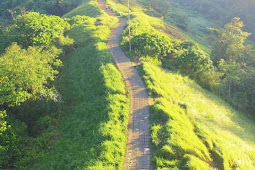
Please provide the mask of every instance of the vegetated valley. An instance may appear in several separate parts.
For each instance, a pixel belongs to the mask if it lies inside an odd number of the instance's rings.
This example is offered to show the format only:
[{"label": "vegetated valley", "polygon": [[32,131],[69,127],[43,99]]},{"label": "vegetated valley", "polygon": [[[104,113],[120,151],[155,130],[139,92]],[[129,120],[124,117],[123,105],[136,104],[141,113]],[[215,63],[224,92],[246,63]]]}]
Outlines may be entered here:
[{"label": "vegetated valley", "polygon": [[[130,103],[128,92],[121,74],[114,64],[106,43],[112,30],[118,23],[117,17],[107,15],[99,6],[97,0],[51,0],[15,1],[1,0],[0,5],[0,132],[0,169],[82,169],[101,170],[122,169],[126,150]],[[151,159],[154,169],[245,169],[255,169],[255,53],[253,37],[254,29],[254,2],[250,0],[225,1],[221,0],[196,1],[180,0],[130,0],[131,8],[131,32],[132,52],[128,52],[128,26],[124,29],[120,43],[123,50],[133,63],[147,86],[150,101]],[[110,9],[122,17],[128,16],[127,0],[107,0]]]}]

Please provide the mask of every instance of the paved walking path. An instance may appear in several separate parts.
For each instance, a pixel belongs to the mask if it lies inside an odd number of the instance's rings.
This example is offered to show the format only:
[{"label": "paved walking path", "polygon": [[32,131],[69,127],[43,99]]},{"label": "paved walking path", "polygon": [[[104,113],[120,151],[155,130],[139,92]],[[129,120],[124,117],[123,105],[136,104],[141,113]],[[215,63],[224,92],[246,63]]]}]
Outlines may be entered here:
[{"label": "paved walking path", "polygon": [[[149,117],[148,94],[147,94],[145,86],[138,73],[130,61],[125,55],[119,46],[119,40],[121,36],[123,30],[127,23],[127,20],[123,18],[119,18],[120,21],[118,26],[113,29],[110,37],[108,40],[107,44],[110,51],[117,66],[122,74],[130,94],[130,100],[131,104],[130,109],[130,115],[128,135],[128,139],[127,148],[124,166],[124,170],[131,170],[142,169],[147,170],[151,169],[150,158],[150,153],[149,144],[150,138]],[[107,14],[112,15],[116,15],[111,11],[105,9],[105,5],[103,0],[98,0],[99,5]]]}]

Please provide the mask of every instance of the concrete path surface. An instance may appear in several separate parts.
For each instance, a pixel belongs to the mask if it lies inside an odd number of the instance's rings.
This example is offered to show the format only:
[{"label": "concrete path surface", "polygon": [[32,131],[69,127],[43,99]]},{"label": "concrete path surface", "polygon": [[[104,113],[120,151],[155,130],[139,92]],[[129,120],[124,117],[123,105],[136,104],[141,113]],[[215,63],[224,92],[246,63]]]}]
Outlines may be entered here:
[{"label": "concrete path surface", "polygon": [[[110,37],[108,40],[107,45],[118,68],[122,74],[130,94],[130,116],[128,134],[128,140],[124,166],[124,170],[129,170],[144,169],[148,170],[152,169],[151,167],[149,143],[150,141],[149,111],[148,99],[148,95],[144,84],[142,80],[137,71],[130,61],[125,55],[119,46],[119,40],[121,36],[123,30],[127,24],[127,19],[123,18],[119,18],[119,24],[113,29]],[[116,16],[112,11],[106,10],[106,6],[103,0],[98,0],[99,5],[107,14]]]}]

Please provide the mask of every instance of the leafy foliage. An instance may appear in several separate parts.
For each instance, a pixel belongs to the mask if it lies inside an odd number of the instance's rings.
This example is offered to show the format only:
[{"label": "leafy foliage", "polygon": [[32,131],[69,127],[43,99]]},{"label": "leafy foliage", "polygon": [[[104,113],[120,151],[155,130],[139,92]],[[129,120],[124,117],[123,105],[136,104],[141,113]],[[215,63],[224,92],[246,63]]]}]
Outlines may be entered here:
[{"label": "leafy foliage", "polygon": [[0,98],[0,105],[6,104],[10,106],[16,106],[29,99],[35,99],[43,96],[45,97],[56,98],[56,93],[53,87],[49,87],[50,83],[54,80],[58,72],[54,67],[61,65],[61,61],[57,58],[61,51],[53,47],[47,50],[43,50],[42,48],[34,47],[30,47],[26,50],[20,48],[17,44],[13,44],[7,49],[5,54],[0,58],[0,75],[1,73],[0,82],[1,80],[0,89],[1,93]]},{"label": "leafy foliage", "polygon": [[234,18],[231,22],[226,25],[225,25],[224,29],[211,29],[214,33],[215,35],[213,48],[212,52],[212,56],[215,62],[215,63],[221,59],[223,59],[227,62],[242,61],[242,58],[245,57],[245,54],[249,46],[247,47],[244,45],[245,41],[250,34],[251,33],[243,32],[242,29],[244,26],[243,22],[238,18]]},{"label": "leafy foliage", "polygon": [[162,58],[166,56],[167,56],[168,53],[170,53],[171,47],[172,44],[170,39],[163,36],[148,34],[149,33],[145,33],[133,37],[132,40],[132,48],[134,52],[134,55],[138,57],[147,56],[155,57],[158,58]]},{"label": "leafy foliage", "polygon": [[7,127],[7,123],[5,119],[7,116],[6,111],[0,111],[0,137],[5,130],[6,132]]},{"label": "leafy foliage", "polygon": [[[1,41],[1,48],[9,46],[1,56],[0,61],[0,107],[6,109],[6,112],[1,112],[0,123],[1,134],[0,139],[0,169],[29,169],[32,163],[36,162],[41,155],[37,152],[41,150],[47,151],[53,133],[49,131],[56,121],[50,121],[50,125],[45,125],[45,120],[48,116],[48,120],[55,120],[53,114],[49,117],[49,113],[54,113],[55,110],[50,107],[50,101],[55,104],[61,100],[60,96],[55,88],[54,82],[58,75],[59,66],[63,65],[59,57],[62,52],[61,47],[65,47],[72,44],[73,40],[65,36],[66,31],[70,29],[70,25],[67,21],[56,16],[48,16],[33,12],[25,13],[18,16],[15,24],[9,26],[2,30],[5,39]],[[32,105],[37,101],[41,105]]]},{"label": "leafy foliage", "polygon": [[255,97],[253,92],[255,89],[252,84],[254,77],[254,72],[255,72],[253,63],[255,55],[251,46],[245,45],[245,41],[250,34],[251,33],[244,32],[242,29],[244,25],[240,18],[234,18],[230,23],[226,24],[224,28],[218,29],[210,29],[215,33],[215,38],[213,47],[212,56],[214,60],[216,65],[218,65],[219,70],[222,75],[221,78],[221,82],[217,89],[219,94],[225,99],[233,105],[239,109],[246,111],[254,115],[254,102],[252,98]]},{"label": "leafy foliage", "polygon": [[204,87],[209,88],[207,89],[212,89],[216,86],[218,79],[217,75],[214,70],[213,64],[209,56],[207,55],[201,50],[192,42],[183,42],[181,43],[177,41],[172,40],[168,37],[155,34],[144,33],[134,36],[132,39],[132,43],[133,55],[137,57],[144,57],[148,56],[159,59],[164,67],[171,70],[177,71],[185,75],[187,75],[196,80]]},{"label": "leafy foliage", "polygon": [[227,64],[226,62],[222,61],[221,61],[219,65],[219,67],[220,71],[224,74],[222,79],[223,79],[221,83],[218,88],[218,91],[221,96],[228,101],[234,106],[238,108],[239,109],[244,110],[248,112],[253,116],[254,116],[254,95],[255,97],[254,90],[255,88],[253,83],[255,78],[254,76],[255,70],[239,63],[233,63]]},{"label": "leafy foliage", "polygon": [[[18,16],[14,32],[17,36],[18,37],[14,40],[16,41],[23,46],[26,47],[34,45],[37,46],[44,45],[48,46],[54,43],[55,43],[59,42],[61,46],[62,45],[66,45],[66,43],[61,43],[62,42],[66,42],[62,39],[68,39],[70,38],[64,36],[64,33],[70,29],[70,25],[68,22],[61,18],[57,16],[49,16],[44,14],[40,14],[35,12],[30,12],[26,14]],[[69,44],[73,43],[72,42],[71,40]]]}]

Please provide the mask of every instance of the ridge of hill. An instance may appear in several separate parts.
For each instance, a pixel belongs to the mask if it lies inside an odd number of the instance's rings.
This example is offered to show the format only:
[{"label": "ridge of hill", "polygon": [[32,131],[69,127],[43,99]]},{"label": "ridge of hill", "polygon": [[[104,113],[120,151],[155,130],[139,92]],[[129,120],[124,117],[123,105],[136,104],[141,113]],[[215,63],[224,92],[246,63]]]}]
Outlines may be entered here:
[{"label": "ridge of hill", "polygon": [[59,126],[56,130],[55,139],[51,144],[50,149],[41,152],[40,160],[36,161],[33,169],[91,169],[95,170],[108,169],[122,169],[126,148],[126,140],[129,112],[129,99],[124,82],[120,73],[113,63],[112,58],[107,48],[106,41],[110,34],[110,29],[116,25],[118,20],[117,17],[109,16],[102,11],[99,7],[96,0],[88,0],[83,4],[63,16],[74,21],[72,29],[67,34],[75,40],[75,48],[73,52],[66,56],[63,62],[64,63],[58,84],[60,92],[63,96],[64,103],[61,109],[61,115]]},{"label": "ridge of hill", "polygon": [[[195,82],[189,78],[178,73],[164,69],[161,62],[156,58],[152,58],[148,56],[139,59],[137,65],[140,73],[143,77],[149,91],[151,108],[150,112],[151,118],[151,130],[153,162],[156,169],[251,169],[255,169],[255,138],[254,133],[255,123],[244,113],[236,110],[214,94],[202,88]],[[146,33],[146,35],[169,36],[170,40],[177,39],[182,39],[167,31],[169,25],[165,23],[162,18],[150,16],[144,12],[148,10],[141,4],[145,1],[131,1],[132,10],[131,31],[133,37]],[[126,15],[127,9],[125,5],[126,1],[108,0],[110,7],[121,15]],[[123,32],[122,42],[123,48],[128,54],[128,29]]]}]

